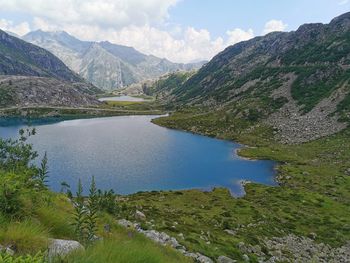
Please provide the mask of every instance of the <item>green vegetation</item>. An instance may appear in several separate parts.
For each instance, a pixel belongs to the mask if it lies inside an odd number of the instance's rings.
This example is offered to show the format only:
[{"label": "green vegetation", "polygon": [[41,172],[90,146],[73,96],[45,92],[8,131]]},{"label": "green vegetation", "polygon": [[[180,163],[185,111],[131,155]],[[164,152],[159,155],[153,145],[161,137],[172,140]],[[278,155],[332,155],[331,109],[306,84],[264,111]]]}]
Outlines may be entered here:
[{"label": "green vegetation", "polygon": [[185,262],[193,262],[190,260],[185,258],[173,249],[156,245],[148,240],[147,238],[140,234],[128,231],[122,228],[114,227],[113,231],[104,237],[104,240],[98,243],[85,252],[78,252],[72,255],[67,261],[69,263],[85,263],[108,262],[112,263],[117,262],[128,262],[139,263],[148,262],[161,263],[165,262],[170,263]]},{"label": "green vegetation", "polygon": [[[49,262],[46,251],[51,238],[81,240],[86,246],[85,251],[80,251],[57,260],[62,263],[67,262],[104,262],[108,263],[129,262],[166,262],[190,262],[175,250],[158,245],[133,231],[123,229],[117,225],[115,218],[118,210],[115,194],[110,191],[104,192],[97,190],[93,178],[88,197],[83,197],[81,183],[76,197],[50,192],[46,186],[49,179],[49,168],[48,157],[46,153],[39,166],[33,164],[38,155],[27,141],[28,137],[36,135],[35,129],[20,130],[20,135],[17,140],[9,139],[0,139],[0,244],[5,247],[9,247],[15,252],[15,256],[0,253],[0,262],[9,263],[40,263]],[[104,239],[97,241],[95,235]],[[66,186],[67,193],[70,193],[68,184]],[[108,225],[108,231],[104,228]],[[54,263],[56,259],[52,259]]]},{"label": "green vegetation", "polygon": [[[256,122],[232,117],[225,111],[207,112],[202,109],[189,109],[153,121],[157,124],[172,128],[185,130],[210,136],[237,141],[254,147],[241,148],[241,156],[257,159],[269,159],[279,161],[278,172],[279,188],[254,184],[245,185],[246,195],[242,198],[233,198],[226,189],[216,189],[211,192],[203,192],[195,190],[141,193],[130,195],[126,204],[127,208],[123,213],[123,217],[130,218],[136,208],[141,208],[149,221],[153,222],[154,228],[176,237],[182,232],[184,239],[178,238],[180,242],[190,249],[215,258],[220,255],[225,255],[242,260],[242,252],[238,248],[239,242],[254,245],[260,245],[264,251],[263,240],[275,237],[281,237],[292,233],[299,236],[315,236],[315,241],[337,247],[346,243],[350,238],[350,178],[349,174],[350,162],[350,130],[348,129],[336,135],[299,145],[281,145],[273,140],[272,129]],[[234,235],[227,233],[226,229],[232,230]],[[253,262],[255,255],[250,255]],[[145,227],[152,227],[146,223]]]}]

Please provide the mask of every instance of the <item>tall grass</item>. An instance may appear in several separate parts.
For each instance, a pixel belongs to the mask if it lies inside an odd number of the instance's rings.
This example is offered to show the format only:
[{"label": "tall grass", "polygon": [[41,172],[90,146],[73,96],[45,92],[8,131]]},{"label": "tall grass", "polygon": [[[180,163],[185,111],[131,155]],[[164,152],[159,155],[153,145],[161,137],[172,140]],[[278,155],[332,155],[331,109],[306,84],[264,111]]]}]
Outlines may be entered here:
[{"label": "tall grass", "polygon": [[0,243],[3,245],[15,245],[17,251],[21,254],[31,253],[35,253],[38,251],[43,251],[47,248],[48,244],[48,233],[46,229],[40,225],[32,221],[27,221],[20,222],[12,222],[4,229],[0,230]]}]

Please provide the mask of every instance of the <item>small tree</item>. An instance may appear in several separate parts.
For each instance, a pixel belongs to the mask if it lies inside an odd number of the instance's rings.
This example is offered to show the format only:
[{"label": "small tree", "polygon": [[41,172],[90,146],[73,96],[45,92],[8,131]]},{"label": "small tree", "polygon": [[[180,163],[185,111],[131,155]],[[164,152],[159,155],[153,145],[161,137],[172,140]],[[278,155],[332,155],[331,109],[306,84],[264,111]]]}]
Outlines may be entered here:
[{"label": "small tree", "polygon": [[88,209],[87,216],[86,224],[87,236],[87,242],[90,242],[94,240],[95,235],[97,231],[97,219],[98,205],[98,201],[97,190],[94,177],[92,177],[92,179],[89,192],[89,196],[87,206],[87,211]]},{"label": "small tree", "polygon": [[74,209],[75,207],[74,220],[75,234],[79,241],[85,243],[85,229],[84,229],[86,221],[86,209],[84,205],[83,189],[82,184],[80,178],[78,184],[78,189],[76,193],[76,197],[74,201]]},{"label": "small tree", "polygon": [[45,152],[44,156],[41,162],[40,168],[38,170],[38,178],[39,186],[42,188],[47,188],[48,178],[48,172],[49,174],[48,168],[48,164],[47,153]]}]

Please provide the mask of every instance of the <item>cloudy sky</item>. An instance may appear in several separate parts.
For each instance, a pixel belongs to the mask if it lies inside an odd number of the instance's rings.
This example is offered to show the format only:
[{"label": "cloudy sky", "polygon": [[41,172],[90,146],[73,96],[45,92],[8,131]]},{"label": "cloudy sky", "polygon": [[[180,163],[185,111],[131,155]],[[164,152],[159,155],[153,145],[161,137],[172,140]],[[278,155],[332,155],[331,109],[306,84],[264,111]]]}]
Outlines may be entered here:
[{"label": "cloudy sky", "polygon": [[206,59],[207,60],[228,46],[247,39],[274,31],[289,31],[297,29],[302,23],[317,22],[328,23],[332,18],[343,13],[350,11],[350,0],[295,0],[291,1],[277,0],[0,0],[0,28],[21,35],[33,30],[41,29],[45,31],[59,31],[63,30],[83,40],[90,40],[99,41],[106,40],[119,44],[131,46],[145,53],[167,58],[175,62],[188,62]]}]

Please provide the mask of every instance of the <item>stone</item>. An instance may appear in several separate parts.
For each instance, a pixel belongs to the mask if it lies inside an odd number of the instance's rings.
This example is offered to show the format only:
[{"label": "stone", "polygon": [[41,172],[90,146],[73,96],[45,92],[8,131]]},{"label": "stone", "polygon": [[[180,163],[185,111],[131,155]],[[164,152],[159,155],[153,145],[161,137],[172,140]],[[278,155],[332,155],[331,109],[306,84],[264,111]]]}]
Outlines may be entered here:
[{"label": "stone", "polygon": [[248,255],[245,254],[242,256],[244,261],[247,262],[251,261],[250,260],[248,256]]},{"label": "stone", "polygon": [[217,260],[218,263],[233,263],[237,262],[237,261],[225,256],[219,256]]},{"label": "stone", "polygon": [[70,240],[54,239],[50,239],[49,242],[48,253],[48,257],[50,258],[57,257],[55,256],[63,257],[74,251],[79,250],[84,250],[84,248],[78,241]]},{"label": "stone", "polygon": [[121,226],[126,227],[124,228],[129,228],[133,226],[133,223],[125,219],[120,219],[122,220],[118,220],[117,223]]},{"label": "stone", "polygon": [[350,175],[350,168],[349,168],[344,172],[348,175]]},{"label": "stone", "polygon": [[109,233],[111,232],[111,226],[109,224],[105,224],[107,225],[104,225],[104,232]]},{"label": "stone", "polygon": [[136,210],[135,215],[135,219],[139,220],[143,220],[147,218],[146,217],[145,214],[138,210]]}]

